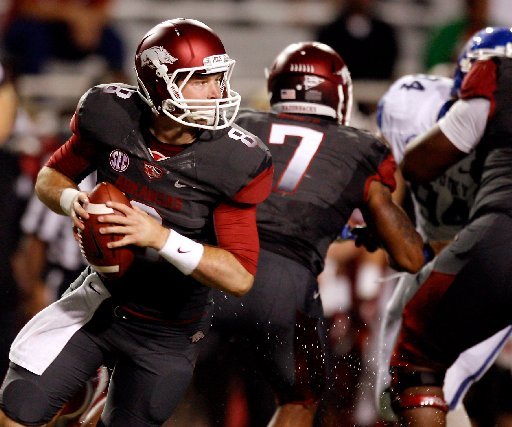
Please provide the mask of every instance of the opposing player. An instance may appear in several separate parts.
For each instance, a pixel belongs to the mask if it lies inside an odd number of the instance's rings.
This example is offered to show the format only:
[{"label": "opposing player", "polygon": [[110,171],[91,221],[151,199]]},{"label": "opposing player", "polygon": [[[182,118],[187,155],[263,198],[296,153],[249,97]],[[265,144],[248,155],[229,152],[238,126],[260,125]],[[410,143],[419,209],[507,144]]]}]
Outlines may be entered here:
[{"label": "opposing player", "polygon": [[[474,56],[482,47],[481,37],[485,39],[488,29],[476,33],[464,48],[459,58],[457,69],[453,79],[426,75],[410,75],[402,77],[393,84],[379,103],[378,125],[383,135],[389,142],[397,162],[401,161],[407,145],[413,138],[427,130],[446,114],[450,107],[457,99],[463,77],[467,73],[470,59],[467,55]],[[475,154],[471,153],[449,169],[438,178],[425,184],[413,184],[411,187],[418,229],[423,236],[438,253],[450,242],[466,223],[476,190],[475,173]],[[455,364],[448,371],[444,383],[445,398],[451,411],[460,406],[465,395],[471,384],[480,378],[492,364],[512,332],[512,327],[507,327],[496,335],[462,354]],[[379,370],[376,391],[385,412],[389,409],[389,394],[381,394],[389,384],[388,366],[392,348],[396,338],[404,306],[421,285],[414,276],[404,274],[394,291],[384,314],[381,329],[379,347]],[[501,40],[489,40],[485,48],[491,48]]]},{"label": "opposing player", "polygon": [[508,288],[510,273],[509,263],[501,256],[507,250],[511,236],[510,213],[511,176],[508,166],[512,130],[507,118],[512,108],[508,95],[512,84],[510,69],[512,53],[512,31],[508,28],[485,28],[473,37],[474,49],[466,55],[471,69],[463,79],[459,99],[440,122],[410,143],[405,152],[403,163],[404,177],[411,182],[426,183],[438,177],[470,152],[475,151],[478,167],[478,189],[468,223],[452,242],[417,276],[421,286],[405,308],[401,330],[391,361],[393,405],[403,424],[414,426],[444,425],[448,406],[442,390],[442,383],[447,369],[457,358],[461,352],[510,324]]},{"label": "opposing player", "polygon": [[240,96],[230,88],[230,77],[234,63],[228,56],[219,37],[206,25],[193,19],[173,19],[155,26],[144,36],[134,58],[139,87],[112,84],[93,87],[82,97],[72,120],[73,135],[64,146],[55,152],[37,178],[36,191],[43,202],[57,212],[70,215],[76,227],[82,229],[86,214],[87,193],[77,190],[76,182],[93,170],[97,170],[97,180],[112,182],[142,208],[112,203],[109,207],[121,211],[123,215],[105,214],[103,232],[123,235],[109,247],[133,245],[143,248],[126,274],[118,280],[102,280],[88,269],[75,281],[76,289],[35,316],[20,333],[11,348],[11,365],[2,386],[0,398],[0,426],[41,425],[49,421],[59,409],[107,359],[114,360],[115,367],[105,408],[99,425],[160,425],[170,416],[189,383],[199,348],[211,322],[211,287],[239,296],[247,292],[252,286],[259,250],[255,217],[256,205],[267,197],[271,187],[273,169],[269,152],[257,138],[232,123],[240,103]]},{"label": "opposing player", "polygon": [[[406,145],[415,137],[430,128],[441,117],[446,113],[455,100],[452,96],[453,80],[449,78],[418,74],[404,76],[396,81],[378,102],[377,121],[381,135],[388,141],[397,163],[401,162]],[[470,172],[471,165],[475,156],[468,156],[460,166],[463,173],[459,173],[459,167],[455,166],[443,176],[434,181],[421,185],[410,186],[417,227],[423,238],[438,252],[448,243],[467,221],[476,186]],[[382,417],[393,419],[394,415],[390,406],[389,385],[390,381],[389,362],[400,324],[403,308],[418,287],[415,275],[402,274],[386,306],[380,327],[378,347],[378,370],[376,380],[376,398]],[[405,185],[400,173],[396,173],[399,184]]]},{"label": "opposing player", "polygon": [[[391,193],[395,186],[394,176],[395,164],[388,148],[369,133],[348,127],[352,98],[352,88],[350,74],[342,58],[329,47],[316,41],[291,44],[278,55],[269,71],[268,88],[272,112],[242,111],[237,118],[237,124],[262,138],[270,147],[275,167],[273,190],[270,196],[257,210],[258,229],[262,248],[254,288],[239,300],[215,291],[216,309],[212,328],[224,342],[232,343],[233,351],[246,352],[250,359],[243,358],[245,367],[253,361],[249,368],[259,367],[275,391],[278,407],[269,425],[274,426],[312,426],[324,379],[325,340],[321,299],[318,292],[317,276],[322,271],[328,246],[335,240],[354,209],[360,208],[368,224],[381,240],[384,247],[398,268],[414,273],[423,263],[422,240],[403,210],[392,202]],[[211,391],[211,400],[225,387],[218,382],[210,382],[216,389]]]}]

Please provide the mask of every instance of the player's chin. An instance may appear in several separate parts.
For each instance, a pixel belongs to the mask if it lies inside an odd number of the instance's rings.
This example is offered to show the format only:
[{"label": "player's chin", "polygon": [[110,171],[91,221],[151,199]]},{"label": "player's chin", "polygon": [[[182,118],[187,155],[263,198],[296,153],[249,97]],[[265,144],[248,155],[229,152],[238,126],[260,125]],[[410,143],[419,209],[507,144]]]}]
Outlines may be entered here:
[{"label": "player's chin", "polygon": [[210,125],[214,122],[212,120],[202,119],[193,119],[189,121],[191,122],[191,123],[204,126],[205,125]]}]

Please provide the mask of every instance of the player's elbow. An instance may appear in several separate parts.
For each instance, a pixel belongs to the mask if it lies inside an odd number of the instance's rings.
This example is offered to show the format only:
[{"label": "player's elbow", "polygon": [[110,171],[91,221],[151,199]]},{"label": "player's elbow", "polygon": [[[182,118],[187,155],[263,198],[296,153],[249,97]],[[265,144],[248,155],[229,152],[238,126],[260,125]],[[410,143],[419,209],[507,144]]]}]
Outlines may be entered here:
[{"label": "player's elbow", "polygon": [[247,293],[251,290],[254,282],[254,276],[249,273],[247,273],[242,279],[237,281],[237,283],[234,283],[232,288],[230,291],[231,294],[237,297],[241,297]]},{"label": "player's elbow", "polygon": [[414,247],[408,250],[402,251],[398,256],[394,257],[394,263],[396,269],[410,273],[416,273],[423,267],[424,263],[424,257],[422,249]]},{"label": "player's elbow", "polygon": [[412,260],[407,263],[406,264],[404,267],[404,271],[406,271],[409,273],[416,273],[422,268],[423,264],[424,266],[423,259],[419,259],[421,260]]}]

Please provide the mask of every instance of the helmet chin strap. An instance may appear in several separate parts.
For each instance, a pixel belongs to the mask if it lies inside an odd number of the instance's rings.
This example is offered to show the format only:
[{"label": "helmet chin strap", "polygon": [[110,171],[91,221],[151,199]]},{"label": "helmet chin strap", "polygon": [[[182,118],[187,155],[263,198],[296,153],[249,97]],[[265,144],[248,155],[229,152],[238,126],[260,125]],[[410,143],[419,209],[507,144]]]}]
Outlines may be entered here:
[{"label": "helmet chin strap", "polygon": [[[139,85],[139,90],[137,90],[137,92],[141,99],[150,107],[152,112],[157,115],[160,114],[160,113],[152,101],[148,91],[145,86],[141,79],[139,78],[137,73],[137,78]],[[142,93],[140,89],[141,89],[142,87]]]}]

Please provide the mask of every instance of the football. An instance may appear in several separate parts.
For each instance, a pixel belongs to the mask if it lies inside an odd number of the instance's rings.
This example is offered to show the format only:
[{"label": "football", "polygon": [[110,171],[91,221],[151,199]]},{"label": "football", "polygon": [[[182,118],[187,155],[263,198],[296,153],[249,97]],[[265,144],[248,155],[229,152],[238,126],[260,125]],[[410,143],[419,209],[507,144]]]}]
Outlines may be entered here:
[{"label": "football", "polygon": [[112,234],[100,234],[99,229],[108,225],[107,223],[102,223],[98,222],[98,217],[102,215],[115,213],[120,214],[122,213],[106,206],[106,201],[111,201],[121,203],[131,207],[130,202],[126,195],[113,185],[107,182],[101,182],[95,186],[88,196],[90,202],[84,207],[89,214],[89,218],[83,222],[85,227],[79,234],[80,238],[80,248],[82,253],[92,268],[102,276],[109,279],[117,279],[123,275],[133,262],[135,254],[135,247],[131,246],[116,248],[108,248],[107,243],[119,240],[124,236]]}]

